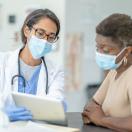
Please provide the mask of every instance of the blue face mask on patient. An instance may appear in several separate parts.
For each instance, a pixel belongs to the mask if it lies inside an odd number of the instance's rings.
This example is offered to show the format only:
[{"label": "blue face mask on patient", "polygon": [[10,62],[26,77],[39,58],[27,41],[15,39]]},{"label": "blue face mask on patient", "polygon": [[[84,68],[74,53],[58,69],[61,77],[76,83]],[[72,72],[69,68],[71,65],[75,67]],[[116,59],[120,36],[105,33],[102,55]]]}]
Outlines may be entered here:
[{"label": "blue face mask on patient", "polygon": [[48,53],[52,52],[54,47],[53,48],[53,44],[50,43],[46,40],[37,38],[36,36],[32,36],[29,41],[28,44],[29,49],[34,59],[38,59],[44,56]]},{"label": "blue face mask on patient", "polygon": [[104,54],[97,52],[96,53],[96,62],[100,68],[101,68],[105,70],[116,69],[122,64],[122,61],[121,61],[117,64],[116,65],[116,60],[117,56],[115,55],[110,55]]}]

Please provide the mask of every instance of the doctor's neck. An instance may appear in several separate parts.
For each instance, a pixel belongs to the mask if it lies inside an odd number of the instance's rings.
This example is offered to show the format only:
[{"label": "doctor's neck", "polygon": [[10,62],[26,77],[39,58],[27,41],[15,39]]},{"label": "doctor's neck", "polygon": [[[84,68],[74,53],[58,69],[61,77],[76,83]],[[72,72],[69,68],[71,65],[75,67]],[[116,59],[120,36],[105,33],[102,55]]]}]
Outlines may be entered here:
[{"label": "doctor's neck", "polygon": [[41,64],[41,59],[34,59],[31,54],[29,50],[27,43],[20,53],[19,57],[25,62],[23,63],[27,63],[25,64],[32,66],[36,66]]}]

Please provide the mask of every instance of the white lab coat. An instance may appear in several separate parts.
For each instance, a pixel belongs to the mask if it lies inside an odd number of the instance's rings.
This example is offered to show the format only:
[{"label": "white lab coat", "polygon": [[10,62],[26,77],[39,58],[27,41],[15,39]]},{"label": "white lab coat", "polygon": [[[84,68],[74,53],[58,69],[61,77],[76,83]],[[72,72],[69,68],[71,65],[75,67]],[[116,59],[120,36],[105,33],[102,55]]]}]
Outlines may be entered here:
[{"label": "white lab coat", "polygon": [[[18,78],[15,79],[13,87],[12,88],[11,81],[11,80],[14,75],[18,75],[18,56],[20,49],[17,49],[17,50],[10,52],[4,53],[0,53],[0,101],[4,102],[4,103],[8,102],[8,104],[14,104],[13,97],[12,99],[11,92],[14,91],[18,92]],[[51,98],[54,98],[59,99],[64,102],[65,102],[64,97],[64,73],[62,69],[61,69],[45,58],[46,63],[48,71],[49,81],[48,85],[49,87],[49,91],[47,95],[46,95],[45,91],[46,81],[46,76],[45,71],[44,64],[42,64],[40,71],[38,82],[37,91],[37,96],[47,96]]]}]

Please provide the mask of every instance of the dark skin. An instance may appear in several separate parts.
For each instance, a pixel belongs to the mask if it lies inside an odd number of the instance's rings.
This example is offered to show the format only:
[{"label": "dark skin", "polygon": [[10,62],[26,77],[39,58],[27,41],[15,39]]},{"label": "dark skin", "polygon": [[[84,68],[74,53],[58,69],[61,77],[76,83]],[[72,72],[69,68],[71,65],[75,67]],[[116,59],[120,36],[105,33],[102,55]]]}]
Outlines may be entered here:
[{"label": "dark skin", "polygon": [[[94,100],[93,99],[90,103],[86,104],[85,108],[84,106],[84,112],[83,110],[82,116],[84,124],[88,124],[91,122],[98,126],[101,126],[106,127],[112,129],[116,131],[123,132],[132,132],[132,123],[131,125],[132,120],[132,116],[128,116],[128,117],[121,118],[106,116],[102,109],[102,108],[101,104],[98,103]],[[132,47],[130,47],[130,46],[126,48],[122,47],[120,43],[116,41],[112,40],[113,39],[109,37],[105,37],[101,35],[97,34],[96,37],[96,41],[97,43],[96,48],[97,46],[97,51],[105,54],[118,55],[117,59],[116,60],[117,64],[119,62],[125,57],[127,58],[127,64],[122,64],[117,70],[116,68],[117,73],[116,78],[114,79],[116,79],[125,71],[132,65],[132,56],[131,51],[132,53]]]}]

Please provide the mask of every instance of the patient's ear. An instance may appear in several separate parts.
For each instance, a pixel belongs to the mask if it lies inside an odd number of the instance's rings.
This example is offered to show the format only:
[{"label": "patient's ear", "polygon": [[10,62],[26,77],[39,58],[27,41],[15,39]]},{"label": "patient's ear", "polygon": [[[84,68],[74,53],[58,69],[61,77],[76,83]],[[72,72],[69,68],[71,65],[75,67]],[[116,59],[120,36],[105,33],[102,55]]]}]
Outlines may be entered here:
[{"label": "patient's ear", "polygon": [[124,48],[117,57],[116,60],[116,64],[120,62],[124,57],[124,56],[127,57],[128,55],[128,53],[127,48]]},{"label": "patient's ear", "polygon": [[128,46],[127,49],[126,57],[130,54],[132,54],[132,46]]}]

